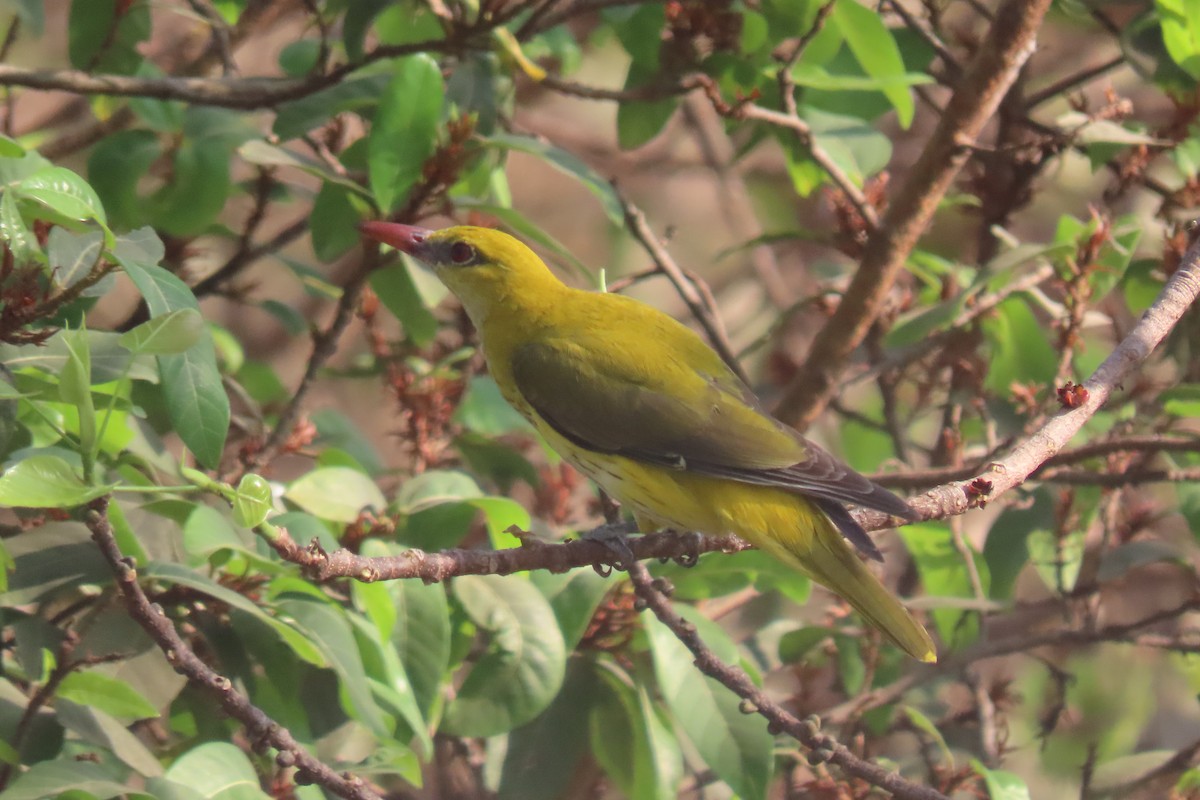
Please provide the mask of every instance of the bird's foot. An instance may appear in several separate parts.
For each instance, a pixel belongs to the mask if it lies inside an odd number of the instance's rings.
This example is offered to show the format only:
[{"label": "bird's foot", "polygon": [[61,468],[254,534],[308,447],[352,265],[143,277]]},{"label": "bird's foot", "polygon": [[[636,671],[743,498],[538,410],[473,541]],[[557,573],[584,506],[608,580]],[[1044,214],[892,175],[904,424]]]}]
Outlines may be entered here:
[{"label": "bird's foot", "polygon": [[689,531],[679,534],[684,546],[684,551],[672,557],[673,561],[680,566],[686,568],[694,567],[698,563],[704,539],[703,534],[693,531]]},{"label": "bird's foot", "polygon": [[629,533],[635,532],[635,528],[626,522],[617,522],[603,525],[581,534],[580,538],[603,544],[616,558],[612,563],[598,563],[593,565],[594,570],[603,577],[608,577],[614,568],[620,570],[626,570],[635,559],[629,544],[628,537]]}]

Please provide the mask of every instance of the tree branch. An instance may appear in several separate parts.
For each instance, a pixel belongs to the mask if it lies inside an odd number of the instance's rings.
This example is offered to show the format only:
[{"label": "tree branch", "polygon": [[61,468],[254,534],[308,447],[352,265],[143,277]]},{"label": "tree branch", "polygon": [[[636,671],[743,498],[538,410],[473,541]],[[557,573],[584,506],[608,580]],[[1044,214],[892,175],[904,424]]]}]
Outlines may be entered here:
[{"label": "tree branch", "polygon": [[666,596],[656,588],[648,570],[629,553],[625,565],[638,596],[654,614],[695,655],[695,664],[701,671],[724,685],[740,697],[758,714],[767,719],[771,730],[785,733],[811,750],[811,758],[818,763],[822,761],[835,764],[848,774],[860,778],[905,800],[946,800],[946,796],[931,788],[908,781],[896,773],[860,758],[831,736],[820,732],[816,721],[812,718],[801,720],[771,700],[765,691],[756,686],[742,669],[725,664],[703,643],[695,627],[675,612]]},{"label": "tree branch", "polygon": [[179,635],[161,608],[151,603],[139,584],[136,570],[131,559],[124,557],[117,544],[107,514],[109,498],[103,497],[91,503],[83,519],[100,551],[115,575],[118,588],[125,599],[131,616],[157,644],[170,664],[197,688],[217,701],[225,713],[243,725],[254,748],[260,752],[268,746],[277,749],[276,763],[283,767],[296,766],[298,778],[311,780],[336,795],[353,800],[379,800],[379,796],[369,789],[362,779],[338,774],[307,752],[288,731],[251,703],[249,699],[234,689],[229,679],[215,671],[202,661]]},{"label": "tree branch", "polygon": [[[365,582],[417,578],[426,583],[442,582],[449,578],[462,575],[505,575],[537,569],[560,573],[575,568],[617,566],[621,560],[599,538],[582,538],[562,543],[546,543],[527,535],[522,537],[522,547],[502,550],[451,549],[433,553],[411,548],[398,556],[365,557],[343,548],[328,554],[315,543],[303,548],[283,529],[261,526],[258,531],[284,560],[297,564],[316,582],[348,577]],[[690,559],[707,552],[735,552],[749,548],[748,544],[734,536],[712,537],[687,537],[668,532],[643,535],[631,540],[630,546],[636,558]],[[614,526],[603,526],[595,531],[604,534],[613,530]],[[615,526],[615,530],[628,533],[631,529],[625,526]]]},{"label": "tree branch", "polygon": [[[1172,329],[1200,292],[1200,238],[1189,246],[1178,268],[1164,286],[1159,296],[1126,337],[1083,384],[1082,402],[1078,407],[1063,409],[1001,459],[978,474],[974,479],[941,485],[909,503],[928,520],[963,513],[1019,485],[1057,453],[1104,404],[1112,393],[1151,353]],[[869,512],[859,518],[880,524],[887,518],[877,512]]]},{"label": "tree branch", "polygon": [[839,376],[882,309],[889,291],[958,171],[969,156],[971,146],[1034,50],[1036,36],[1050,0],[1009,0],[1000,9],[988,37],[966,71],[928,143],[901,190],[890,200],[887,212],[879,228],[869,236],[861,263],[836,311],[816,337],[806,359],[785,391],[775,415],[803,430],[820,414],[836,389]]}]

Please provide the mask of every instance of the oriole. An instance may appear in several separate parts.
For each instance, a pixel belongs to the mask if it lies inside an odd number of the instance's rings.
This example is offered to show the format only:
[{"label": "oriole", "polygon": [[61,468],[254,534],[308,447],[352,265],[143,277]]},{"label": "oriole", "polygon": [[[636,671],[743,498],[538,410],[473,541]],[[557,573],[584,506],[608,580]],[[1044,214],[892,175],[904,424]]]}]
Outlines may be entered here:
[{"label": "oriole", "polygon": [[628,508],[643,533],[666,528],[717,535],[735,533],[837,593],[907,653],[923,661],[937,660],[930,636],[860,560],[847,540],[870,558],[882,560],[879,550],[842,504],[851,502],[910,520],[916,516],[906,502],[856,472],[769,415],[718,355],[688,328],[658,310],[625,296],[572,289],[556,278],[537,255],[515,238],[495,230],[463,225],[435,231],[389,222],[366,222],[360,227],[367,237],[392,246],[429,265],[459,299],[478,330],[490,371],[504,396],[560,454]]}]

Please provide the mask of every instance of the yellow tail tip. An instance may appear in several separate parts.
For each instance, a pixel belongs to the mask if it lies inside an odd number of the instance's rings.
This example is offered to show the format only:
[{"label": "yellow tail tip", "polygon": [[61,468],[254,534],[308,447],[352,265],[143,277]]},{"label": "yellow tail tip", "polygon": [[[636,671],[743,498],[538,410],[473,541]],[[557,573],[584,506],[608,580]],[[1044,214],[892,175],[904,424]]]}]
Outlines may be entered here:
[{"label": "yellow tail tip", "polygon": [[919,660],[924,663],[933,664],[937,663],[938,659],[936,651],[931,649],[919,657]]}]

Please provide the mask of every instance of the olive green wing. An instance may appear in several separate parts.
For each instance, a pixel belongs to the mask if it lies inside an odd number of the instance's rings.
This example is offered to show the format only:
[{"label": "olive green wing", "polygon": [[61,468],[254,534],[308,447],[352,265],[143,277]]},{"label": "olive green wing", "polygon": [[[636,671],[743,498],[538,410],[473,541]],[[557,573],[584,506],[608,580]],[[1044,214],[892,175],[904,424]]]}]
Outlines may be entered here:
[{"label": "olive green wing", "polygon": [[[856,472],[765,413],[750,392],[723,365],[711,375],[702,374],[676,360],[658,359],[654,369],[647,367],[647,353],[608,354],[604,350],[560,339],[526,344],[516,350],[511,363],[515,384],[526,401],[554,430],[578,446],[673,468],[801,493],[814,499],[861,550],[879,552],[839,503],[851,502],[910,519],[915,515],[904,501]],[[651,354],[656,350],[651,342],[644,344]]]}]

